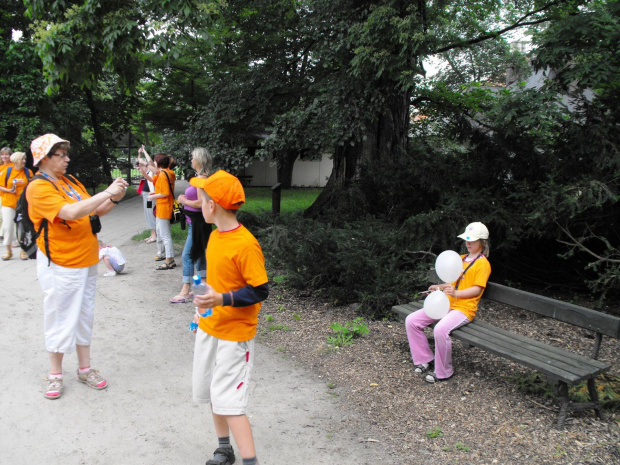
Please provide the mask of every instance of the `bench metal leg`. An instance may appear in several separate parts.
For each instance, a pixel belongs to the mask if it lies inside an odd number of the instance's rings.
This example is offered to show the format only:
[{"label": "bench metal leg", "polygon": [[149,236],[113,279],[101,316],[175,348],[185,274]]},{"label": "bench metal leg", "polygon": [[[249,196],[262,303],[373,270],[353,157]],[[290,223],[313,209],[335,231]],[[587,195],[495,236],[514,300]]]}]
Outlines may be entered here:
[{"label": "bench metal leg", "polygon": [[556,427],[561,430],[564,428],[567,415],[569,412],[589,408],[594,409],[597,415],[600,419],[604,419],[604,415],[600,404],[594,378],[586,380],[591,401],[590,402],[576,403],[570,401],[568,393],[568,384],[561,382],[559,382],[556,393],[560,399],[561,404]]},{"label": "bench metal leg", "polygon": [[557,421],[557,429],[564,429],[567,414],[568,414],[570,402],[568,394],[568,386],[566,383],[560,382],[558,386],[558,395],[561,401],[560,410]]},{"label": "bench metal leg", "polygon": [[588,389],[593,406],[592,408],[594,409],[598,417],[602,420],[605,419],[599,402],[598,394],[595,383],[595,379],[592,378],[587,381]]}]

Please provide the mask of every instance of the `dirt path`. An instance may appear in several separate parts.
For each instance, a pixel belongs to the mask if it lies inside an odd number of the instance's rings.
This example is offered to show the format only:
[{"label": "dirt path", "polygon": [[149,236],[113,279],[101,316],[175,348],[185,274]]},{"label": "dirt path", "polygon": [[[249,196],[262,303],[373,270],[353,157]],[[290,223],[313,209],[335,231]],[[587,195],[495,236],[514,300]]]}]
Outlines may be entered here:
[{"label": "dirt path", "polygon": [[[45,400],[42,394],[49,362],[44,348],[42,325],[42,293],[36,278],[35,261],[12,260],[0,263],[2,316],[0,323],[0,377],[4,382],[0,404],[0,463],[13,464],[203,464],[217,444],[208,409],[191,402],[191,367],[194,337],[187,329],[193,310],[191,304],[172,305],[167,302],[180,288],[181,270],[154,271],[155,244],[135,243],[131,237],[145,229],[141,198],[137,197],[123,202],[102,220],[101,240],[120,247],[128,261],[126,273],[112,278],[103,278],[104,267],[100,264],[92,354],[93,366],[100,369],[109,382],[109,389],[94,391],[78,383],[74,377],[77,361],[75,354],[66,355],[64,367],[65,389],[64,397],[56,401]],[[276,350],[257,344],[257,362],[253,376],[249,415],[254,428],[258,455],[263,465],[332,464],[401,464],[387,455],[379,437],[369,439],[361,429],[347,429],[347,409],[331,395],[324,381],[285,358]],[[177,190],[182,191],[187,185],[179,181]]]}]

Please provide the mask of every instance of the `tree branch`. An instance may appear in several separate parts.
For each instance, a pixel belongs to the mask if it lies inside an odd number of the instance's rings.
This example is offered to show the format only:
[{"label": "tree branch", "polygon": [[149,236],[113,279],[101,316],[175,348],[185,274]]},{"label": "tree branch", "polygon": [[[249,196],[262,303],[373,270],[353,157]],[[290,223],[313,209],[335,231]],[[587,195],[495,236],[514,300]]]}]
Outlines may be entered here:
[{"label": "tree branch", "polygon": [[453,49],[466,47],[486,40],[495,38],[512,30],[526,26],[529,26],[543,23],[551,20],[549,17],[531,21],[525,21],[527,18],[542,12],[561,2],[558,1],[554,1],[535,11],[528,13],[522,17],[515,23],[501,30],[487,33],[472,39],[460,41],[430,52],[427,56],[430,56],[445,52]]},{"label": "tree branch", "polygon": [[[582,241],[585,239],[583,238],[580,240],[576,239],[570,232],[569,230],[563,227],[556,221],[554,221],[557,226],[570,238],[571,242],[564,241],[557,239],[560,243],[578,248],[590,255],[594,257],[600,262],[620,263],[620,260],[602,256],[597,254],[587,247],[583,245]],[[596,237],[595,235],[591,237]]]}]

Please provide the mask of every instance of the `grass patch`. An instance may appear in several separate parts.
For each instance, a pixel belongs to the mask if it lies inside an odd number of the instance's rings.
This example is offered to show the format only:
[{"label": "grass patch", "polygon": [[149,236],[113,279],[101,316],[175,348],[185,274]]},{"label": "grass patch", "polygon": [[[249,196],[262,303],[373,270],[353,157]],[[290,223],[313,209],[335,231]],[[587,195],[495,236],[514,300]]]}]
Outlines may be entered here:
[{"label": "grass patch", "polygon": [[[185,242],[187,235],[187,230],[182,230],[180,224],[171,225],[171,233],[174,245],[183,246]],[[132,240],[136,241],[140,241],[145,239],[150,236],[150,230],[147,229],[140,233],[136,235],[132,236]]]},{"label": "grass patch", "polygon": [[361,317],[357,317],[352,322],[348,322],[343,325],[337,322],[329,325],[336,335],[327,337],[327,343],[336,347],[342,347],[351,345],[354,339],[362,337],[369,333],[368,327]]},{"label": "grass patch", "polygon": [[285,331],[289,331],[291,330],[289,326],[282,324],[274,324],[269,326],[269,330],[272,331],[276,331],[280,330]]},{"label": "grass patch", "polygon": [[[294,188],[281,191],[281,213],[288,213],[300,211],[307,209],[316,199],[322,190],[321,188]],[[268,187],[245,187],[246,201],[241,210],[254,214],[258,214],[264,211],[272,212],[272,190]]]},{"label": "grass patch", "polygon": [[[123,199],[124,200],[134,197],[138,195],[136,190],[136,186],[131,185],[127,187],[127,191]],[[95,194],[99,193],[103,191],[109,187],[109,185],[105,184],[100,184],[95,190]],[[87,189],[91,195],[92,194],[92,190],[91,188],[87,188]]]},{"label": "grass patch", "polygon": [[[281,213],[287,213],[298,212],[307,209],[316,199],[322,190],[321,188],[294,188],[296,189],[283,190],[281,200]],[[251,187],[245,188],[246,202],[240,212],[247,212],[253,214],[261,214],[265,212],[271,212],[271,188],[267,187]],[[184,245],[187,234],[187,230],[181,230],[180,225],[176,224],[171,226],[172,237],[174,244],[180,246]],[[150,236],[150,231],[146,230],[141,233],[132,237],[135,241],[143,240]],[[130,186],[127,191],[125,198],[130,198],[137,195],[135,186]],[[284,283],[286,277],[282,275],[275,277],[276,282]],[[97,190],[97,193],[105,189],[107,185],[100,185]]]},{"label": "grass patch", "polygon": [[470,448],[460,442],[457,442],[457,443],[455,446],[456,449],[465,452],[470,452]]},{"label": "grass patch", "polygon": [[437,427],[431,430],[427,430],[426,435],[427,438],[432,439],[443,437],[444,434],[441,428]]},{"label": "grass patch", "polygon": [[[596,387],[601,405],[604,409],[612,411],[620,411],[620,377],[604,374],[596,377]],[[539,373],[530,373],[525,375],[521,374],[511,377],[511,380],[517,384],[517,388],[521,391],[530,394],[534,394],[546,398],[557,399],[553,385],[543,380]],[[572,402],[589,402],[590,398],[586,382],[585,381],[569,388],[569,397]]]}]

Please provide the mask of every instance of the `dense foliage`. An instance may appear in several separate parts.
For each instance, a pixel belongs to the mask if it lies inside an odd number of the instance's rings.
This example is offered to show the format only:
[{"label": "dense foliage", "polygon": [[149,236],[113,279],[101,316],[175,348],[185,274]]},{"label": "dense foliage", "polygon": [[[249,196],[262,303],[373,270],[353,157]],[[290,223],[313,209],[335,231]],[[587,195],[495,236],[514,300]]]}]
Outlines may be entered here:
[{"label": "dense foliage", "polygon": [[[187,168],[191,148],[200,144],[212,150],[218,164],[236,173],[257,157],[272,156],[278,165],[278,180],[288,186],[295,160],[331,153],[335,165],[327,186],[304,218],[270,224],[263,237],[275,245],[272,258],[289,271],[291,284],[321,288],[337,301],[361,300],[370,308],[382,308],[414,289],[435,253],[460,246],[454,237],[471,220],[481,220],[491,227],[494,279],[576,287],[586,283],[601,296],[618,289],[620,269],[618,225],[619,137],[619,4],[617,0],[432,1],[198,0],[67,1],[26,0],[27,18],[23,6],[3,7],[2,45],[8,113],[0,114],[0,139],[19,148],[34,134],[50,130],[69,136],[83,158],[72,164],[86,174],[108,177],[118,136],[132,128],[136,139],[173,154]],[[508,46],[507,32],[530,32],[532,51],[528,58]],[[540,85],[518,84],[502,87],[508,67],[513,77],[526,81],[532,70],[541,72]],[[433,80],[424,78],[428,58],[441,59],[447,64]],[[10,41],[11,23],[25,33],[21,42]]]}]

